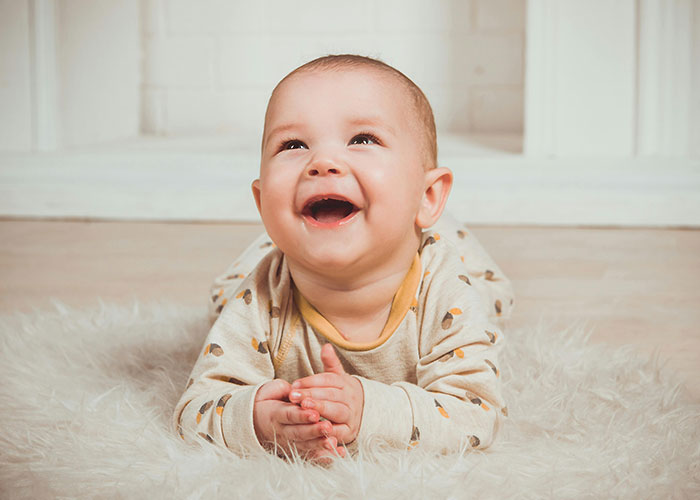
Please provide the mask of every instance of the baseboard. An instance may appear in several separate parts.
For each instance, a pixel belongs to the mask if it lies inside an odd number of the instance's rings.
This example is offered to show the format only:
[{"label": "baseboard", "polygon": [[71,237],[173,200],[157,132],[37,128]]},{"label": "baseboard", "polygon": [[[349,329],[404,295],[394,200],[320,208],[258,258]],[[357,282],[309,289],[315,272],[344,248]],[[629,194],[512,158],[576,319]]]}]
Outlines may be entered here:
[{"label": "baseboard", "polygon": [[[184,147],[173,151],[166,142],[157,147],[114,147],[47,154],[0,154],[0,217],[20,217],[155,220],[229,221],[248,222],[259,220],[249,185],[257,175],[259,156],[255,150],[248,148]],[[552,159],[524,157],[498,141],[480,141],[481,145],[500,144],[498,152],[488,147],[466,149],[452,144],[442,148],[440,164],[451,167],[456,177],[447,210],[471,224],[506,224],[683,227],[700,227],[700,161],[674,158],[589,158]]]}]

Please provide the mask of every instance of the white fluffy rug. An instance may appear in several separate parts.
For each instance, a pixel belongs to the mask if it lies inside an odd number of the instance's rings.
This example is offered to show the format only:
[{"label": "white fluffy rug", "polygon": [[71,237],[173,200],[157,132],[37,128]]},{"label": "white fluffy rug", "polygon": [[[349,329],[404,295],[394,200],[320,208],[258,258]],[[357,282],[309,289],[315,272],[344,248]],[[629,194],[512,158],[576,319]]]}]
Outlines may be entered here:
[{"label": "white fluffy rug", "polygon": [[268,456],[245,460],[207,444],[187,445],[169,431],[168,421],[207,331],[206,310],[163,306],[103,307],[88,311],[70,310],[57,305],[56,311],[0,318],[0,498],[220,498],[227,497],[322,498],[447,498],[700,498],[700,404],[693,404],[657,362],[638,359],[631,351],[589,344],[580,329],[563,332],[540,327],[510,332],[503,370],[510,417],[499,442],[488,451],[429,457],[417,451],[375,450],[325,468]]}]

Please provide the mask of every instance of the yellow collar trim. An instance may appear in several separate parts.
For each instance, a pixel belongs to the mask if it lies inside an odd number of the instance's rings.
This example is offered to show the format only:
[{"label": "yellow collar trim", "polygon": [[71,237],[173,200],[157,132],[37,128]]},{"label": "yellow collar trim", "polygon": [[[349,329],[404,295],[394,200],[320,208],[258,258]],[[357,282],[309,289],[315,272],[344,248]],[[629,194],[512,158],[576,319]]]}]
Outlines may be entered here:
[{"label": "yellow collar trim", "polygon": [[352,342],[345,339],[335,327],[312,305],[303,297],[296,287],[294,287],[294,299],[301,314],[310,325],[335,345],[349,351],[364,351],[373,349],[378,347],[388,340],[404,319],[413,301],[421,279],[421,265],[420,256],[416,254],[411,266],[393,299],[389,316],[380,335],[376,340],[365,343]]}]

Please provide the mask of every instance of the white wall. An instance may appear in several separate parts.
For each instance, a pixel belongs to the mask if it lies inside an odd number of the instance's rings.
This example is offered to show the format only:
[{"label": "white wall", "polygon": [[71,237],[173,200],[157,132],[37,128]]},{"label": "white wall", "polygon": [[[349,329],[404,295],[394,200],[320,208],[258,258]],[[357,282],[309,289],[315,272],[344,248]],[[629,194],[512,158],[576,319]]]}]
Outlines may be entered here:
[{"label": "white wall", "polygon": [[696,0],[553,0],[528,0],[525,153],[530,156],[559,157],[657,157],[678,158],[697,157],[700,140],[700,114],[698,110],[700,95],[699,63],[700,1]]},{"label": "white wall", "polygon": [[144,56],[143,105],[142,123],[144,132],[162,134],[214,131],[257,135],[269,93],[278,80],[295,67],[319,55],[347,52],[379,57],[405,73],[422,88],[433,105],[439,129],[463,132],[523,132],[523,80],[524,0],[358,0],[354,2],[319,0],[300,1],[274,0],[254,2],[247,0],[144,0],[142,6]]},{"label": "white wall", "polygon": [[132,137],[139,135],[140,121],[140,29],[138,0],[59,0],[57,6],[57,66],[59,75],[58,94],[59,140],[64,147],[92,144]]},{"label": "white wall", "polygon": [[30,52],[29,25],[29,5],[28,1],[6,0],[0,0],[0,150],[30,150],[32,142]]},{"label": "white wall", "polygon": [[141,37],[139,0],[0,0],[0,151],[49,151],[134,137],[140,134]]},{"label": "white wall", "polygon": [[[268,93],[289,69],[324,53],[355,52],[383,58],[413,78],[432,99],[440,132],[440,162],[456,172],[450,208],[469,223],[510,224],[700,225],[700,0],[358,0],[351,4],[344,0],[0,0],[0,150],[57,150],[50,154],[0,153],[0,215],[195,220],[256,220],[249,187],[257,172],[259,134]],[[150,134],[122,141],[140,131]],[[526,150],[520,155],[524,131]],[[527,74],[523,99],[523,69]]]},{"label": "white wall", "polygon": [[691,142],[691,155],[696,158],[700,158],[700,3],[696,0],[693,5],[693,41],[692,58],[693,62],[692,66],[692,88],[691,113],[691,128],[690,132]]}]

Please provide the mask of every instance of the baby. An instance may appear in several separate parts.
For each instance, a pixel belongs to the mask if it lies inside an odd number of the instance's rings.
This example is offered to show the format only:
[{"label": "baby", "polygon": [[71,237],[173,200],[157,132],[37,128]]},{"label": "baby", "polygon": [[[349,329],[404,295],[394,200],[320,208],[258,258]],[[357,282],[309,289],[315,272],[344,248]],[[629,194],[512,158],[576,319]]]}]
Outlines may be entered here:
[{"label": "baby", "polygon": [[274,89],[265,116],[259,177],[252,185],[254,197],[267,232],[215,283],[211,303],[215,321],[174,413],[173,422],[182,439],[202,439],[244,454],[262,450],[288,453],[294,450],[311,459],[327,460],[379,439],[396,447],[420,446],[432,451],[456,450],[465,445],[483,449],[491,444],[506,410],[500,391],[498,353],[504,340],[501,329],[513,303],[510,283],[467,230],[440,218],[452,184],[452,172],[437,165],[436,133],[432,111],[422,91],[402,73],[380,61],[351,54],[318,58],[289,73]]}]

